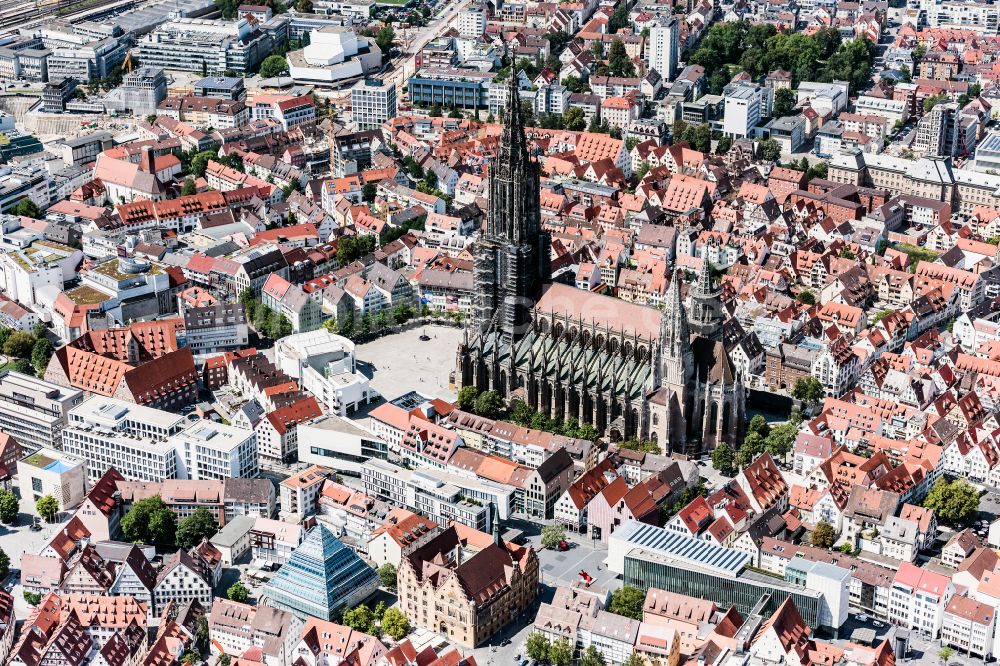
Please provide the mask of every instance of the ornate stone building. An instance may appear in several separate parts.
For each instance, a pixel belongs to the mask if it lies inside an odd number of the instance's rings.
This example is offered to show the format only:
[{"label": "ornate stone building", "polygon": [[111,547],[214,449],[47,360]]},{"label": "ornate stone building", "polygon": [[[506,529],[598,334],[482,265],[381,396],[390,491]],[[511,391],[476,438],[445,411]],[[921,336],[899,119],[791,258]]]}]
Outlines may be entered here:
[{"label": "ornate stone building", "polygon": [[721,439],[737,445],[743,432],[745,389],[722,343],[724,311],[707,262],[689,290],[689,308],[682,302],[680,277],[672,279],[664,311],[548,281],[549,238],[540,225],[538,165],[530,159],[520,118],[518,90],[513,83],[509,89],[501,148],[490,172],[490,204],[486,232],[476,243],[474,315],[458,349],[455,381],[459,386],[474,385],[480,390],[494,390],[506,398],[522,398],[533,408],[561,420],[572,417],[592,425],[615,441],[634,437],[654,440],[669,450],[695,452],[711,450]]}]

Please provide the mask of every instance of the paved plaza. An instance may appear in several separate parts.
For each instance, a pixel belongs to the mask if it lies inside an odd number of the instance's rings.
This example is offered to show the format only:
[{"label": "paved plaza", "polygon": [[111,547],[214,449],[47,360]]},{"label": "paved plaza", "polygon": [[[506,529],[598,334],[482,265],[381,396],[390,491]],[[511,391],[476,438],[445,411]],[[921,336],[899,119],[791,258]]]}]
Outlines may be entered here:
[{"label": "paved plaza", "polygon": [[[453,401],[457,396],[455,389],[449,383],[449,375],[454,367],[456,350],[462,334],[461,328],[439,325],[428,325],[414,328],[401,333],[384,336],[373,341],[358,345],[356,349],[359,370],[371,378],[371,384],[385,399],[390,400],[410,391],[417,391],[431,397],[438,397]],[[429,336],[429,340],[420,340],[422,334]]]}]

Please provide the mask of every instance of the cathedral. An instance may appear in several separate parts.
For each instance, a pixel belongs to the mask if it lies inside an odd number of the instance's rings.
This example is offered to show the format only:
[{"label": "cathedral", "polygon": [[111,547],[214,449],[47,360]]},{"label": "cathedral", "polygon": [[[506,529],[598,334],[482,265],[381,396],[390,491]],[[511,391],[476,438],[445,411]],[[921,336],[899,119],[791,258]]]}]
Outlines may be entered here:
[{"label": "cathedral", "polygon": [[508,399],[520,399],[554,419],[574,418],[594,426],[613,441],[635,438],[657,442],[664,450],[693,454],[710,451],[720,440],[738,446],[745,421],[745,389],[723,343],[724,310],[707,261],[688,290],[687,306],[682,298],[680,275],[672,278],[663,311],[549,281],[550,239],[540,224],[539,165],[529,157],[515,76],[510,78],[500,147],[489,173],[490,203],[486,227],[475,248],[475,307],[457,352],[455,382],[497,392]]}]

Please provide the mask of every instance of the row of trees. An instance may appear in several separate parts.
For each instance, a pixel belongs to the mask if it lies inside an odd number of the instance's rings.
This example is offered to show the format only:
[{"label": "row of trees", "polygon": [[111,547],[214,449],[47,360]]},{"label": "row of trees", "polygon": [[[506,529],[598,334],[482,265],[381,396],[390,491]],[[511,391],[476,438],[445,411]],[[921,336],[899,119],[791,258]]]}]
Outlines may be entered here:
[{"label": "row of trees", "polygon": [[790,451],[795,439],[802,416],[796,409],[787,423],[771,427],[761,415],[756,415],[751,419],[743,442],[737,452],[727,443],[723,442],[717,445],[711,455],[712,466],[723,474],[730,475],[747,466],[762,453],[767,452],[773,457],[783,459]]},{"label": "row of trees", "polygon": [[341,336],[351,339],[368,336],[369,334],[383,330],[393,324],[399,325],[404,323],[415,316],[416,312],[412,307],[404,303],[399,303],[390,312],[384,310],[376,315],[367,312],[360,318],[356,317],[352,311],[343,317],[335,319],[329,319],[323,324],[326,329]]},{"label": "row of trees", "polygon": [[206,507],[199,507],[190,515],[178,521],[173,511],[163,503],[161,497],[157,495],[135,502],[130,509],[121,520],[121,529],[129,542],[171,547],[190,548],[215,535],[219,528],[215,517]]},{"label": "row of trees", "polygon": [[360,632],[377,637],[384,633],[398,641],[408,634],[410,630],[410,623],[408,617],[396,607],[387,608],[383,601],[379,601],[373,610],[362,604],[351,610],[346,611],[343,615],[342,624]]},{"label": "row of trees", "polygon": [[574,416],[562,421],[550,418],[543,413],[535,410],[522,400],[512,400],[509,410],[502,397],[497,392],[489,390],[480,393],[475,386],[466,386],[459,390],[458,403],[460,409],[474,413],[485,418],[510,420],[520,426],[570,437],[595,441],[600,437],[600,433],[591,424],[581,424]]},{"label": "row of trees", "polygon": [[252,290],[246,289],[240,295],[240,302],[243,306],[247,320],[252,323],[257,332],[275,340],[288,336],[293,332],[293,326],[286,316],[274,311],[254,297]]}]

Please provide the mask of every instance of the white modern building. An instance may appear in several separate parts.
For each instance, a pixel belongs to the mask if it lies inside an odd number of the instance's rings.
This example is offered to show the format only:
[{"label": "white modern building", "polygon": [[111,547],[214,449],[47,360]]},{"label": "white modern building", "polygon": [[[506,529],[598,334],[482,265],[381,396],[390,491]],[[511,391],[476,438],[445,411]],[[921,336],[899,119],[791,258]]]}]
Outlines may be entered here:
[{"label": "white modern building", "polygon": [[18,461],[17,466],[18,483],[22,499],[36,500],[44,496],[50,495],[58,501],[61,512],[79,505],[86,496],[86,477],[87,463],[84,459],[50,448],[43,448]]},{"label": "white modern building", "polygon": [[0,430],[14,437],[19,444],[30,449],[43,447],[58,448],[62,445],[62,431],[67,422],[69,411],[83,402],[84,393],[76,389],[61,386],[33,377],[15,372],[7,371],[0,374]]},{"label": "white modern building", "polygon": [[256,478],[259,474],[259,464],[256,435],[253,430],[224,425],[208,420],[200,420],[168,440],[177,452],[179,478],[194,479]]},{"label": "white modern building", "polygon": [[889,620],[892,624],[917,632],[930,639],[937,639],[944,621],[945,610],[956,590],[954,585],[948,576],[920,567],[908,562],[903,562],[898,569],[890,590],[889,609]]},{"label": "white modern building", "polygon": [[437,469],[425,468],[418,470],[409,470],[382,460],[372,459],[363,464],[361,475],[366,494],[387,501],[390,505],[403,507],[426,516],[440,525],[447,525],[453,520],[480,531],[489,532],[492,524],[490,509],[491,504],[497,507],[499,518],[506,519],[512,511],[515,492],[513,488],[479,478],[468,478]]},{"label": "white modern building", "polygon": [[334,415],[327,415],[298,425],[298,462],[319,465],[339,472],[357,476],[361,474],[363,463],[372,458],[384,460],[388,458],[388,447],[386,443],[378,439],[374,434],[351,421]]},{"label": "white modern building", "polygon": [[309,32],[310,42],[305,48],[287,53],[289,75],[296,82],[327,86],[359,78],[378,70],[382,63],[382,54],[378,46],[371,40],[357,36],[353,29],[341,26],[327,26]]},{"label": "white modern building", "polygon": [[314,394],[324,412],[344,416],[376,397],[376,392],[370,387],[368,378],[357,370],[354,343],[321,327],[317,330],[288,336],[279,340],[275,346],[275,363],[287,376],[300,380],[302,388]]},{"label": "white modern building", "polygon": [[252,430],[223,425],[205,420],[190,421],[183,416],[102,396],[93,396],[69,412],[69,422],[62,432],[63,450],[88,462],[88,474],[91,481],[96,481],[111,467],[115,467],[126,479],[151,482],[169,479],[190,479],[194,480],[240,478],[255,478],[259,472],[255,434]]},{"label": "white modern building", "polygon": [[662,25],[651,27],[649,37],[649,67],[657,71],[665,81],[672,81],[676,72],[680,54],[679,47],[679,24],[676,18],[670,16]]},{"label": "white modern building", "polygon": [[762,120],[770,116],[773,90],[757,84],[742,82],[733,84],[727,85],[724,90],[725,109],[724,113],[723,132],[728,137],[737,138],[753,137],[755,128],[760,124]]},{"label": "white modern building", "polygon": [[383,123],[397,115],[397,99],[395,82],[369,78],[358,82],[351,88],[352,117],[357,131],[375,130],[380,128]]},{"label": "white modern building", "polygon": [[138,44],[138,59],[143,65],[165,69],[196,72],[220,75],[227,71],[233,71],[239,75],[250,74],[271,52],[273,45],[270,35],[258,29],[245,18],[234,20],[216,20],[193,18],[173,18],[146,35]]},{"label": "white modern building", "polygon": [[65,452],[87,461],[89,481],[95,482],[111,467],[116,468],[127,480],[156,481],[179,478],[176,453],[167,439],[182,430],[188,421],[182,416],[161,410],[129,403],[112,398],[95,395],[70,410],[68,422],[62,433],[62,447]]}]

